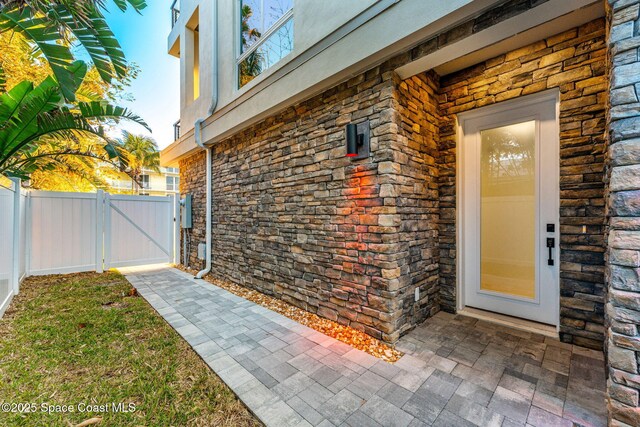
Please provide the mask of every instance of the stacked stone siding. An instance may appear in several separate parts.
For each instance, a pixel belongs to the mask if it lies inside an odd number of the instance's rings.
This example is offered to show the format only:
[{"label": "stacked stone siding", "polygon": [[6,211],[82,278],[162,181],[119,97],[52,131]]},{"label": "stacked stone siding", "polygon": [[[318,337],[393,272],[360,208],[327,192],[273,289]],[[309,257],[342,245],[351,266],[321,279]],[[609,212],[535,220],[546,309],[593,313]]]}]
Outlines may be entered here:
[{"label": "stacked stone siding", "polygon": [[[456,311],[456,192],[456,113],[553,88],[561,91],[561,333],[563,341],[601,349],[604,335],[604,140],[607,82],[604,20],[597,20],[442,78],[432,71],[402,81],[393,70],[417,57],[420,46],[214,145],[213,154],[213,270],[216,275],[278,297],[300,307],[394,343],[400,335],[440,309]],[[195,256],[197,243],[204,240],[204,156],[200,154],[181,161],[181,192],[195,194],[194,229],[190,259],[193,266],[203,265]],[[370,121],[372,157],[354,162],[345,157],[344,132],[346,124]]]},{"label": "stacked stone siding", "polygon": [[608,176],[608,232],[607,272],[608,296],[606,310],[607,326],[606,343],[609,371],[609,376],[607,389],[610,424],[617,426],[640,426],[639,392],[640,388],[640,301],[640,46],[640,0],[609,0],[610,7],[608,13],[610,25],[609,46],[609,58],[611,66],[609,124],[609,147],[607,155]]},{"label": "stacked stone siding", "polygon": [[604,310],[604,186],[603,182],[605,114],[607,87],[605,32],[604,20],[600,19],[487,61],[465,70],[441,78],[440,101],[441,116],[439,169],[440,213],[440,272],[441,300],[442,308],[453,312],[456,298],[455,249],[456,114],[487,105],[554,88],[560,89],[560,201],[561,339],[566,342],[596,348],[602,348],[604,330],[603,324]]},{"label": "stacked stone siding", "polygon": [[[396,164],[395,185],[389,184],[385,187],[394,192],[395,202],[400,223],[397,237],[402,247],[400,270],[402,317],[397,325],[401,334],[437,312],[438,306],[432,302],[438,297],[438,228],[439,210],[437,177],[438,135],[440,118],[438,112],[438,76],[433,71],[401,81],[395,75],[398,101],[395,117],[398,128],[397,138],[390,144],[390,154]],[[416,285],[420,289],[418,302],[416,304],[414,292]]]},{"label": "stacked stone siding", "polygon": [[[425,79],[415,78],[402,86],[389,64],[374,68],[316,97],[270,118],[216,145],[213,151],[213,270],[216,275],[275,296],[314,313],[364,331],[372,336],[394,342],[399,334],[438,310],[437,291],[437,237],[434,218],[437,214],[437,191],[435,184],[436,126],[435,87]],[[372,157],[354,162],[345,156],[345,125],[370,120]],[[204,156],[181,161],[181,192],[195,193],[194,205],[204,206],[202,183]],[[421,299],[413,302],[415,286],[421,288]],[[410,118],[400,115],[399,110],[413,112]],[[193,226],[203,229],[202,215]],[[422,109],[422,103],[430,103],[429,113]]]},{"label": "stacked stone siding", "polygon": [[205,222],[206,210],[205,204],[206,198],[206,184],[205,153],[200,151],[199,153],[184,159],[180,163],[180,184],[181,194],[189,193],[193,195],[192,214],[192,227],[189,231],[189,238],[182,234],[181,248],[185,247],[182,243],[187,243],[187,254],[188,260],[186,264],[190,267],[197,270],[203,269],[205,265],[204,261],[197,258],[197,244],[205,242],[205,230],[206,226]]}]

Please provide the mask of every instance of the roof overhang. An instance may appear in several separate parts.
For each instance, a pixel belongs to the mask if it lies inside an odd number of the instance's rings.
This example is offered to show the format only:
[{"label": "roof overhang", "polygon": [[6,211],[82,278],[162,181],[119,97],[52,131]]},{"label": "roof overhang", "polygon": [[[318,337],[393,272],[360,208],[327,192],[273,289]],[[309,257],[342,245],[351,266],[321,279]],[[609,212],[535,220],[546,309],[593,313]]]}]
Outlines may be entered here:
[{"label": "roof overhang", "polygon": [[605,15],[604,3],[600,0],[550,0],[538,6],[479,32],[406,64],[396,69],[400,77],[404,79],[425,71],[434,70],[440,75],[446,75],[458,71],[513,50],[520,48],[576,27]]}]

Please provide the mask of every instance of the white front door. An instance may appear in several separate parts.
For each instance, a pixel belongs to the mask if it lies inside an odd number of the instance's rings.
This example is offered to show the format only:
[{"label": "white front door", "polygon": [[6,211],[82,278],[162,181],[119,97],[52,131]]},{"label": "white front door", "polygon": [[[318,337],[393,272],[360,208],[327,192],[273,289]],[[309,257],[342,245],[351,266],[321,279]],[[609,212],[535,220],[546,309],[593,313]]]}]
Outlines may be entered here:
[{"label": "white front door", "polygon": [[458,230],[460,234],[459,259],[459,279],[463,297],[458,305],[473,307],[558,326],[559,288],[559,159],[558,92],[552,91],[525,97],[461,114],[459,118],[461,137],[459,161]]}]

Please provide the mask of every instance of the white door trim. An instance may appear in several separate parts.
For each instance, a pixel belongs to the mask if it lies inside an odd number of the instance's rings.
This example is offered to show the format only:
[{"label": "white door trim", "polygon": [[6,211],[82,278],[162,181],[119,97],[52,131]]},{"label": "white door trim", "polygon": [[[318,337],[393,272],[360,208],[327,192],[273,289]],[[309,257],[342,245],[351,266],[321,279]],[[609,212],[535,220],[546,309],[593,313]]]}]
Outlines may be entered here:
[{"label": "white door trim", "polygon": [[[559,181],[560,172],[559,159],[560,159],[559,146],[560,128],[559,130],[560,93],[558,89],[552,89],[540,93],[524,96],[503,102],[461,113],[456,116],[457,124],[456,169],[456,297],[456,310],[462,310],[466,307],[464,283],[464,256],[465,252],[463,234],[464,193],[463,178],[465,176],[464,153],[465,148],[463,143],[464,131],[464,125],[466,121],[505,112],[515,108],[521,108],[545,102],[555,101],[555,115],[554,134],[558,137],[557,151],[554,155],[556,160],[553,164],[554,172]],[[556,245],[554,250],[555,266],[555,273],[559,279],[560,253],[560,228],[558,223],[555,235]],[[560,319],[560,292],[558,279],[558,285],[555,290],[554,301],[554,312],[555,326],[559,331]],[[547,196],[553,197],[559,213],[560,193],[559,185],[557,185],[553,194]]]}]

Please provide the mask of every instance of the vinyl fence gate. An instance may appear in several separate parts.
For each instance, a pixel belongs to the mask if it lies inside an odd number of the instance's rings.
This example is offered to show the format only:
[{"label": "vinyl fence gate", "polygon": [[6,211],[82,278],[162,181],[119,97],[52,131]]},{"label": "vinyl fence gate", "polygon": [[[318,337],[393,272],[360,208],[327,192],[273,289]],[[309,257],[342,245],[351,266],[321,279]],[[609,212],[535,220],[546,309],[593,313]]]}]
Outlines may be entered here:
[{"label": "vinyl fence gate", "polygon": [[99,191],[95,193],[78,193],[30,191],[27,200],[27,243],[27,275],[39,275],[91,271],[101,272],[105,269],[159,263],[175,263],[179,258],[179,204],[177,196],[158,197],[151,196],[112,195]]},{"label": "vinyl fence gate", "polygon": [[179,226],[176,196],[162,197],[112,195],[106,194],[104,202],[104,269],[129,266],[173,262],[177,260],[174,250],[179,247],[179,239],[176,240],[176,232],[175,227]]},{"label": "vinyl fence gate", "polygon": [[22,189],[20,179],[13,179],[9,186],[0,182],[0,318],[14,295],[18,294],[21,281],[27,276],[90,271],[101,272],[109,268],[159,263],[176,263],[179,259],[179,201],[177,195],[165,197],[112,195],[99,191],[95,193],[81,193],[30,191]]}]

